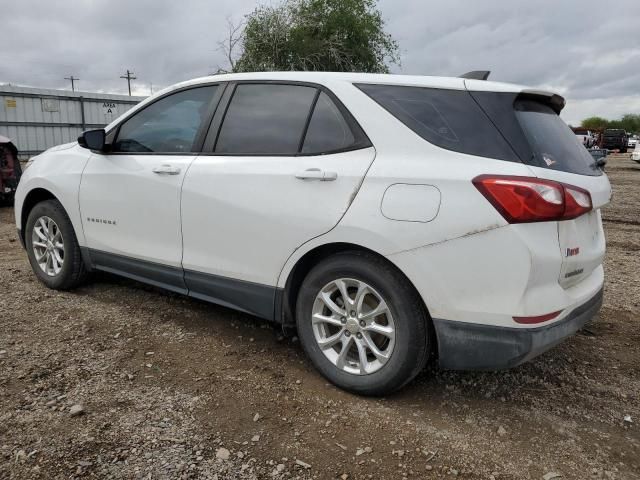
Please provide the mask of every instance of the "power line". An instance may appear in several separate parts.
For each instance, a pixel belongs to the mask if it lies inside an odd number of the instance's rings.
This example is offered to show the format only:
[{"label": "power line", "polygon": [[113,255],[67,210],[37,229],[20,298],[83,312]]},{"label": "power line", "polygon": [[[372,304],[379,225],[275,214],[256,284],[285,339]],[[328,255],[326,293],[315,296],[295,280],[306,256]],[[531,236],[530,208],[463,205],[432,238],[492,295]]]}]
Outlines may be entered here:
[{"label": "power line", "polygon": [[129,96],[131,96],[131,80],[134,80],[138,77],[133,76],[133,72],[130,72],[127,68],[126,73],[126,75],[120,76],[120,78],[125,79],[127,79],[128,84],[128,88]]},{"label": "power line", "polygon": [[79,79],[80,78],[76,78],[72,75],[69,77],[65,77],[66,80],[70,80],[71,82],[72,90],[74,93],[75,89],[75,81],[78,81]]}]

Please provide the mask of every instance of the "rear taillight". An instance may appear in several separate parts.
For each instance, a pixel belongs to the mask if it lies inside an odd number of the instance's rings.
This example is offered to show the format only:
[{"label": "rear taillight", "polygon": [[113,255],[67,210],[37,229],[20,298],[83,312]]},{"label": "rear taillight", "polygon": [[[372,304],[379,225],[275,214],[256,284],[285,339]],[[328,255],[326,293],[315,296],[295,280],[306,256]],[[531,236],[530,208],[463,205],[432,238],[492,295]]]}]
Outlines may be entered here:
[{"label": "rear taillight", "polygon": [[473,179],[473,183],[476,187],[509,223],[520,223],[569,220],[577,217],[592,210],[592,204],[589,192],[581,188],[553,181],[530,177],[487,175],[481,175]]}]

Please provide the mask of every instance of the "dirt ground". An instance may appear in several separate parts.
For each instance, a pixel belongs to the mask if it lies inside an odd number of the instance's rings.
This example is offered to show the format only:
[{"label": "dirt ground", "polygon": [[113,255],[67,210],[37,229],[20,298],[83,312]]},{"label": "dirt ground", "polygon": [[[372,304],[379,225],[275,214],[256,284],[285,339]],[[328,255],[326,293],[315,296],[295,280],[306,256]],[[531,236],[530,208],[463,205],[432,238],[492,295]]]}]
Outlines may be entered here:
[{"label": "dirt ground", "polygon": [[[125,478],[173,478],[242,479],[257,478],[382,479],[390,478],[539,479],[640,479],[640,167],[623,154],[611,157],[606,170],[614,186],[613,203],[603,211],[608,243],[605,302],[598,319],[585,330],[530,363],[505,372],[445,372],[432,365],[400,393],[381,399],[361,398],[336,389],[318,375],[304,355],[296,338],[284,338],[280,329],[249,316],[108,275],[97,275],[91,284],[72,292],[51,292],[37,282],[16,237],[12,209],[0,208],[0,479]],[[72,415],[73,405],[83,405],[82,414]]]}]

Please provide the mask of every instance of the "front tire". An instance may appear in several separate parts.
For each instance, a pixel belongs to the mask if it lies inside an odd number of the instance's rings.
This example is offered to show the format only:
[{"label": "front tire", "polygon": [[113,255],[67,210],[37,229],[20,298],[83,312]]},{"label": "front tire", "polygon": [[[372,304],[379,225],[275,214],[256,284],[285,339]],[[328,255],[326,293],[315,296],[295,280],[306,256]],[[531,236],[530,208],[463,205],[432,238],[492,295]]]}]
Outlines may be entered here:
[{"label": "front tire", "polygon": [[355,251],[336,254],[319,263],[309,273],[303,282],[297,298],[296,321],[301,344],[314,365],[322,375],[339,387],[355,393],[369,395],[383,395],[393,392],[408,383],[425,367],[431,347],[430,319],[416,290],[399,271],[385,260],[368,253]]},{"label": "front tire", "polygon": [[86,270],[83,263],[79,245],[71,222],[62,205],[56,200],[46,200],[34,206],[28,217],[24,234],[26,248],[30,264],[38,279],[49,288],[57,290],[66,290],[74,288],[83,282],[86,276]]}]

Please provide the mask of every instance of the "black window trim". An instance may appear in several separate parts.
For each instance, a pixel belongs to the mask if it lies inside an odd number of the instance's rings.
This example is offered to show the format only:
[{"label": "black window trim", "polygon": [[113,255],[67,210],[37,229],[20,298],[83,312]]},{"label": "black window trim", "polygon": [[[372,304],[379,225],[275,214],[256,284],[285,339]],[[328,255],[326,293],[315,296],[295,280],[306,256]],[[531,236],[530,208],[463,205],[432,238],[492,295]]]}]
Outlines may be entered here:
[{"label": "black window trim", "polygon": [[[330,89],[323,85],[311,82],[279,80],[256,79],[249,80],[230,81],[214,115],[200,154],[204,156],[255,157],[305,157],[318,156],[342,153],[372,147],[373,145],[360,125],[351,113]],[[229,153],[215,152],[215,149],[223,121],[236,88],[243,84],[269,84],[310,87],[317,90],[309,110],[297,153]],[[323,91],[336,106],[346,122],[354,137],[354,142],[348,147],[326,151],[309,153],[304,153],[300,151],[304,142],[309,124],[319,96]]]},{"label": "black window trim", "polygon": [[214,86],[218,87],[212,97],[206,114],[195,137],[192,148],[190,152],[119,152],[113,151],[109,147],[108,155],[154,155],[177,156],[196,156],[201,154],[204,144],[206,136],[211,126],[212,119],[214,117],[227,86],[227,82],[217,81],[185,86],[168,92],[154,99],[150,102],[140,109],[134,111],[111,129],[106,132],[107,144],[111,146],[118,136],[122,125],[127,121],[157,102],[170,96],[175,94],[194,89]]}]

